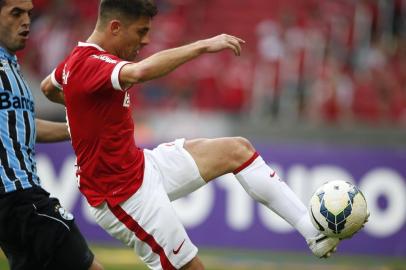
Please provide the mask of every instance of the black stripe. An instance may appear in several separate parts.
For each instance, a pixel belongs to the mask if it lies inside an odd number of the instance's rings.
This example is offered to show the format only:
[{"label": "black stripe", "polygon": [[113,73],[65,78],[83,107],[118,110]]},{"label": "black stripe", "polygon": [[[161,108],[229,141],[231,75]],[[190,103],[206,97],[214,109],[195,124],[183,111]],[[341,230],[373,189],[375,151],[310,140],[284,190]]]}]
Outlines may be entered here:
[{"label": "black stripe", "polygon": [[10,137],[12,141],[14,151],[20,165],[20,168],[25,171],[28,177],[29,182],[31,185],[35,185],[31,171],[28,170],[24,160],[23,152],[22,154],[20,143],[19,145],[18,140],[16,129],[17,129],[16,118],[16,112],[14,111],[10,111],[8,112],[9,122],[9,131]]},{"label": "black stripe", "polygon": [[[28,94],[30,99],[33,99],[33,97],[30,89],[27,84],[23,78],[21,73],[19,73],[22,79],[23,85]],[[32,142],[35,142],[35,118],[34,120],[34,126],[31,130],[31,125],[27,125],[27,123],[26,126],[28,126],[30,129],[30,135],[32,138],[30,139],[34,141]],[[35,109],[35,105],[34,108],[32,109]],[[30,161],[32,162],[31,158]]]},{"label": "black stripe", "polygon": [[[20,72],[19,74],[21,75],[21,80],[22,78],[24,87],[28,94],[30,99],[34,99],[33,98],[31,91],[26,82],[23,78],[23,77]],[[33,126],[31,130],[30,128],[30,133],[31,139],[35,144],[35,118],[34,121],[34,128]],[[33,109],[35,110],[35,105]],[[31,125],[29,126],[31,127]],[[30,160],[31,162],[31,159]]]},{"label": "black stripe", "polygon": [[[6,174],[6,175],[10,181],[16,181],[16,176],[14,170],[10,168],[7,157],[7,152],[1,139],[0,140],[0,160]],[[21,188],[21,184],[20,182],[20,186]],[[17,182],[16,185],[17,187]]]},{"label": "black stripe", "polygon": [[18,86],[21,96],[24,96],[24,92],[22,87],[21,86],[19,79],[18,81],[18,76],[16,74],[14,70],[14,67],[11,61],[9,59],[9,62],[10,68],[14,76]]},{"label": "black stripe", "polygon": [[30,145],[31,133],[31,128],[28,113],[27,111],[23,111],[23,115],[25,128],[25,145],[28,146]]},{"label": "black stripe", "polygon": [[37,181],[38,184],[40,184],[40,180],[37,174],[36,173],[36,168],[34,160],[33,162],[33,158],[32,153],[34,152],[30,149],[27,150],[28,156],[28,158],[31,164],[31,172],[33,172],[33,175]]},{"label": "black stripe", "polygon": [[[1,69],[0,70],[0,77],[2,81],[3,85],[3,88],[7,91],[12,92],[11,85],[8,77],[5,71]],[[0,61],[0,67],[3,67],[3,65]]]},{"label": "black stripe", "polygon": [[[0,157],[1,165],[3,166],[5,173],[7,177],[10,181],[14,181],[17,189],[21,187],[22,189],[20,181],[16,181],[16,176],[14,171],[10,166],[8,162],[7,153],[7,151],[3,143],[0,138]],[[10,92],[12,92],[11,85],[8,77],[5,71],[5,70],[0,69],[0,78],[2,82],[4,90]],[[0,67],[4,67],[2,63],[0,61]]]},{"label": "black stripe", "polygon": [[23,86],[27,93],[29,98],[32,99],[33,99],[33,96],[29,87],[28,86],[26,81],[25,81],[23,76],[19,70],[17,70],[19,75],[20,75],[20,77],[22,81]]},{"label": "black stripe", "polygon": [[24,110],[23,114],[25,127],[26,128],[25,137],[25,145],[26,145],[28,149],[27,151],[28,159],[31,165],[31,171],[34,175],[35,173],[35,168],[34,164],[35,164],[32,157],[32,150],[28,147],[30,147],[31,136],[31,128],[29,120],[28,112]]}]

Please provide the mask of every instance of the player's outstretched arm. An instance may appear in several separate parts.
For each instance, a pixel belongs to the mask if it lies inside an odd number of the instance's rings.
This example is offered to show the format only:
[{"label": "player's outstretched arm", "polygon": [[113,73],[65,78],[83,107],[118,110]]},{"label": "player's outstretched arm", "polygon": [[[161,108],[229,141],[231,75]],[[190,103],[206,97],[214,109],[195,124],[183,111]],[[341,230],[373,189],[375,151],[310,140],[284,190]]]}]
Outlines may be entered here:
[{"label": "player's outstretched arm", "polygon": [[41,83],[41,90],[48,99],[56,103],[58,103],[64,105],[65,105],[65,103],[63,91],[62,91],[54,86],[51,79],[51,75],[48,75]]},{"label": "player's outstretched arm", "polygon": [[36,119],[36,130],[37,128],[36,142],[44,143],[49,142],[54,142],[65,141],[70,139],[70,136],[67,124],[65,123],[61,123],[48,121],[40,119]]},{"label": "player's outstretched arm", "polygon": [[126,65],[122,68],[119,76],[121,85],[127,88],[134,84],[154,79],[165,75],[172,71],[181,65],[205,53],[214,53],[228,49],[234,52],[238,57],[241,53],[241,46],[245,41],[237,37],[225,34],[222,34],[211,38],[197,41],[187,45],[162,51],[151,56],[139,62]]}]

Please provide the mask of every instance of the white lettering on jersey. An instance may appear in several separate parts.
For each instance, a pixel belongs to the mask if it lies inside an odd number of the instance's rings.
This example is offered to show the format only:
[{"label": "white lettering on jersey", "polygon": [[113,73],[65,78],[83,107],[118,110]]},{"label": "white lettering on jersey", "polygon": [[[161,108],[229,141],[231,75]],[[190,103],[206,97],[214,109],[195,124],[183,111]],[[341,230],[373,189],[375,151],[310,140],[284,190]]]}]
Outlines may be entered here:
[{"label": "white lettering on jersey", "polygon": [[77,180],[76,178],[77,181],[77,185],[79,189],[80,187],[80,175],[77,175]]},{"label": "white lettering on jersey", "polygon": [[76,170],[76,179],[78,188],[80,188],[80,176],[81,178],[80,174],[81,170],[80,171],[80,166],[77,165],[77,159],[75,164]]},{"label": "white lettering on jersey", "polygon": [[118,61],[114,60],[111,58],[107,56],[103,55],[92,55],[91,57],[104,61],[111,64],[116,64],[117,62]]},{"label": "white lettering on jersey", "polygon": [[67,69],[67,65],[65,64],[63,71],[62,78],[64,86],[65,85],[67,84],[69,75],[70,73],[70,71],[67,72],[66,67]]},{"label": "white lettering on jersey", "polygon": [[130,107],[130,96],[128,92],[125,92],[124,102],[123,103],[123,107]]}]

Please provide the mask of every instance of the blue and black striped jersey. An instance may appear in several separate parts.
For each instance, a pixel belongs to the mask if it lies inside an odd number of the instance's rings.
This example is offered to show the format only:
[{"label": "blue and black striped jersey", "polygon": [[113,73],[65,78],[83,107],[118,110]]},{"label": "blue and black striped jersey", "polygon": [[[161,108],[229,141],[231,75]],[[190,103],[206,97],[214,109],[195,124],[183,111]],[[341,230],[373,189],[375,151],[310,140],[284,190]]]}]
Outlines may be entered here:
[{"label": "blue and black striped jersey", "polygon": [[35,114],[33,96],[27,84],[21,74],[19,65],[17,61],[17,57],[8,53],[4,48],[0,47],[0,148],[0,194],[7,193],[40,185],[40,181],[37,173],[34,148],[36,135],[35,124]]}]

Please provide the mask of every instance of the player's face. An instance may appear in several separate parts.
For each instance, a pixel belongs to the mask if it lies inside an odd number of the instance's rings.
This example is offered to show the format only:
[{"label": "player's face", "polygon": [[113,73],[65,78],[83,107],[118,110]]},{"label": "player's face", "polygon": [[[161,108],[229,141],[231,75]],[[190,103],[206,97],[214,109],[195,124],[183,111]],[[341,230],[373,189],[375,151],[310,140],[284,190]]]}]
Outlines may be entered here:
[{"label": "player's face", "polygon": [[123,30],[122,38],[120,44],[119,57],[125,60],[134,61],[140,50],[143,47],[149,43],[149,31],[151,27],[151,18],[147,17],[141,17],[135,21],[130,23],[124,27],[124,32]]},{"label": "player's face", "polygon": [[30,18],[31,12],[33,8],[33,4],[31,0],[5,0],[5,5],[1,8],[0,13],[0,45],[7,49],[9,52],[14,54],[15,52],[24,48],[29,35],[31,19]]}]

